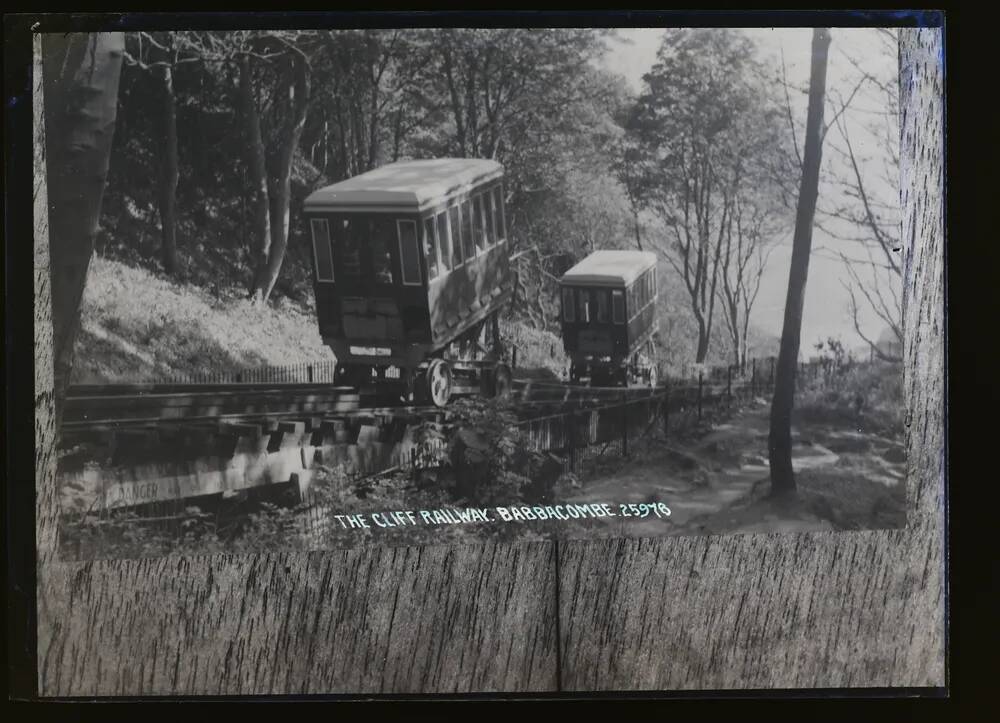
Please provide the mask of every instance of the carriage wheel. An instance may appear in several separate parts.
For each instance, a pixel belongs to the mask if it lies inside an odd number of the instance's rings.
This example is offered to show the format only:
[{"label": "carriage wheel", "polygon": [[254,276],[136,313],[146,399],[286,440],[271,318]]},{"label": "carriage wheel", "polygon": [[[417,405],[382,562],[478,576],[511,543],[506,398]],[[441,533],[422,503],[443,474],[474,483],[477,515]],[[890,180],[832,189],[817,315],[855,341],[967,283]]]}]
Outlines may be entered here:
[{"label": "carriage wheel", "polygon": [[655,389],[657,385],[658,381],[658,370],[656,364],[650,364],[648,371],[648,384],[651,389]]},{"label": "carriage wheel", "polygon": [[435,359],[430,364],[426,372],[425,380],[427,395],[430,401],[437,407],[445,407],[451,395],[452,379],[451,368],[444,359]]},{"label": "carriage wheel", "polygon": [[510,393],[512,386],[512,379],[509,367],[505,364],[500,363],[495,368],[493,377],[493,395],[497,398],[506,398]]}]

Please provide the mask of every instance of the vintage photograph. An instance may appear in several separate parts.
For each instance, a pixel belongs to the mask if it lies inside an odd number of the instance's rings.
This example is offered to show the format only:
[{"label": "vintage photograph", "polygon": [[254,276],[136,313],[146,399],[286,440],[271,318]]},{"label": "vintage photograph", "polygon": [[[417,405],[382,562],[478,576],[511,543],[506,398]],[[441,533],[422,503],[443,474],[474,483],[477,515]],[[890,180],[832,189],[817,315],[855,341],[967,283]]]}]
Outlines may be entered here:
[{"label": "vintage photograph", "polygon": [[45,152],[35,182],[47,195],[60,550],[62,560],[558,539],[897,529],[906,525],[898,30],[883,28],[399,28],[395,29],[174,31],[42,34],[36,46]]}]

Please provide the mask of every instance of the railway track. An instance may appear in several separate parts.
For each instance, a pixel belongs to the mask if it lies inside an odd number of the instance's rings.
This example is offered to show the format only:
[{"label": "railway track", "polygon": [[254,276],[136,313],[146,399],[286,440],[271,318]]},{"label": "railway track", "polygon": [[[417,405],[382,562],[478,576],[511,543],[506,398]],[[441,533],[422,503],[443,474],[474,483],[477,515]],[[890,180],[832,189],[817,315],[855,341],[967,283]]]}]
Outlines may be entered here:
[{"label": "railway track", "polygon": [[[389,393],[313,383],[260,383],[253,384],[146,384],[73,386],[68,391],[61,431],[65,437],[88,431],[104,431],[180,423],[223,422],[321,416],[384,415],[408,416],[443,413],[447,411],[432,406],[407,404]],[[643,391],[617,388],[576,387],[547,381],[516,380],[509,401],[514,408],[527,410],[571,404],[582,405],[616,399]]]},{"label": "railway track", "polygon": [[[356,474],[369,474],[407,462],[419,447],[413,439],[413,428],[421,421],[447,422],[450,410],[404,403],[388,394],[326,384],[272,383],[211,385],[173,384],[78,386],[69,388],[60,438],[65,453],[60,462],[60,473],[69,488],[81,490],[91,506],[96,498],[104,508],[119,508],[292,483],[306,487],[317,466],[343,466]],[[577,387],[546,381],[516,380],[507,402],[521,422],[547,418],[573,409],[584,410],[649,396],[653,390]]]}]

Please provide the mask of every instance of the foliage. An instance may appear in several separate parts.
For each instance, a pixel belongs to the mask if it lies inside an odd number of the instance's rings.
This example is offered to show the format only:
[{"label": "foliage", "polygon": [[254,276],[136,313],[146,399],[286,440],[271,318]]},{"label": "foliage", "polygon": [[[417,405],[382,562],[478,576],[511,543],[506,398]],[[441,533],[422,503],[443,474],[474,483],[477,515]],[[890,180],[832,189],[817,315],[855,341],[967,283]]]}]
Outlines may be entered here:
[{"label": "foliage", "polygon": [[478,505],[507,504],[520,499],[535,501],[549,498],[561,470],[544,454],[529,448],[518,424],[516,415],[499,400],[470,398],[454,401],[446,427],[425,422],[418,427],[415,439],[418,445],[441,444],[447,451],[447,463],[426,481],[449,490],[455,500]]},{"label": "foliage", "polygon": [[779,108],[767,84],[753,43],[740,31],[713,29],[680,29],[667,31],[653,67],[644,77],[645,88],[627,116],[628,137],[617,170],[634,204],[656,216],[664,235],[655,244],[683,282],[699,334],[695,360],[702,363],[707,358],[720,295],[736,352],[745,357],[745,336],[756,287],[746,282],[755,275],[758,283],[765,259],[756,251],[773,238],[779,213],[777,177],[785,173],[787,135],[780,124]]},{"label": "foliage", "polygon": [[797,392],[794,416],[804,421],[817,421],[844,420],[891,437],[899,437],[903,434],[905,409],[901,364],[878,360],[871,362],[857,362],[829,350],[819,362],[824,373]]}]

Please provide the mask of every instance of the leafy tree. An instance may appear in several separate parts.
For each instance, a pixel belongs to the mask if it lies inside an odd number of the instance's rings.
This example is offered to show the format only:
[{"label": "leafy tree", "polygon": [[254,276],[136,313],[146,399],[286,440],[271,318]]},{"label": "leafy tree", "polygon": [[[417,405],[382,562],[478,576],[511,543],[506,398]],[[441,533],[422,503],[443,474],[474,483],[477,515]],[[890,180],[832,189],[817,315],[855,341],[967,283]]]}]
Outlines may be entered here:
[{"label": "leafy tree", "polygon": [[[767,199],[770,180],[781,163],[784,140],[777,103],[770,93],[752,41],[738,31],[717,29],[679,29],[666,33],[653,69],[644,76],[645,90],[637,100],[628,122],[629,139],[619,170],[631,198],[658,218],[667,236],[655,243],[684,283],[699,334],[694,361],[703,363],[708,353],[721,285],[726,297],[737,298],[745,284],[727,275],[745,273],[749,267],[744,259],[732,258],[742,244],[749,247],[750,237],[737,228],[735,247],[731,241],[737,214],[750,205],[748,198]],[[732,330],[737,337],[747,327],[737,318]],[[738,338],[734,348],[744,345]],[[744,295],[744,303],[754,295]],[[762,211],[768,204],[757,204]]]}]

